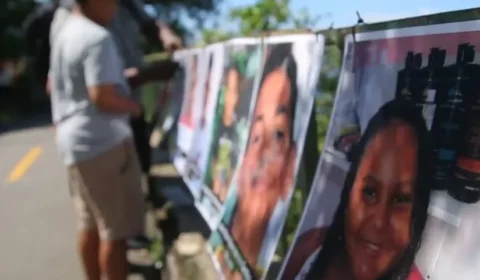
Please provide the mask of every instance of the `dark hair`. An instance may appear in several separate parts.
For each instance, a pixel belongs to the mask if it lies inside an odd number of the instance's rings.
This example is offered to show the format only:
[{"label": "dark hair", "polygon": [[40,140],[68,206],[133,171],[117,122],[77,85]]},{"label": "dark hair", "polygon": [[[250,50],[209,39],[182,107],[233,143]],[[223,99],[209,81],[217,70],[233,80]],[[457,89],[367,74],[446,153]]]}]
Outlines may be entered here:
[{"label": "dark hair", "polygon": [[[285,70],[290,81],[291,106],[291,110],[290,131],[291,131],[290,138],[293,142],[294,137],[293,136],[294,131],[293,127],[296,109],[296,105],[298,96],[297,79],[297,65],[295,60],[292,54],[292,43],[283,43],[272,46],[268,53],[263,69],[263,73],[258,90],[259,94],[262,85],[269,74],[280,67],[285,67]],[[259,96],[257,96],[258,101]]]},{"label": "dark hair", "polygon": [[235,56],[237,52],[232,52],[228,58],[229,61],[227,65],[223,74],[223,79],[222,86],[226,88],[231,85],[227,84],[229,83],[229,76],[232,70],[238,75],[238,81],[237,88],[239,97],[238,102],[235,108],[235,114],[240,115],[244,115],[244,112],[248,112],[248,110],[250,103],[250,98],[244,97],[242,98],[241,94],[251,94],[249,80],[245,78],[245,75],[242,70],[245,68],[245,62],[238,59]]},{"label": "dark hair", "polygon": [[75,0],[75,3],[81,6],[86,4],[88,1],[89,0]]},{"label": "dark hair", "polygon": [[325,276],[332,258],[338,250],[345,250],[345,210],[348,206],[350,194],[362,157],[369,142],[378,133],[389,126],[393,120],[399,120],[406,123],[414,129],[416,133],[416,139],[418,143],[417,160],[417,176],[414,193],[415,193],[411,223],[410,241],[407,248],[403,254],[381,279],[406,279],[411,269],[415,255],[420,246],[422,234],[426,223],[431,185],[431,150],[430,137],[426,128],[424,120],[420,112],[411,104],[404,101],[393,100],[383,105],[370,121],[364,134],[357,145],[355,145],[351,152],[352,163],[346,177],[339,204],[335,214],[333,222],[329,228],[323,243],[323,247],[319,255],[312,265],[306,279],[321,279]]}]

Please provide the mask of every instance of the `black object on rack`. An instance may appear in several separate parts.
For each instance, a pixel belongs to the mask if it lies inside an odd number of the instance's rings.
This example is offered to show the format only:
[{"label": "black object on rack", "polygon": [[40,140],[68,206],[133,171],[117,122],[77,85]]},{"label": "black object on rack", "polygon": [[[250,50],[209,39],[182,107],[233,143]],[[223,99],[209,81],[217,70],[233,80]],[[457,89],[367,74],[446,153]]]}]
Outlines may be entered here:
[{"label": "black object on rack", "polygon": [[420,112],[422,111],[423,99],[425,84],[423,76],[425,71],[422,67],[423,58],[421,53],[416,53],[414,56],[414,62],[413,68],[410,88],[412,93],[412,100],[416,107]]},{"label": "black object on rack", "polygon": [[475,57],[475,51],[474,46],[467,44],[463,44],[458,47],[456,70],[456,86],[449,91],[449,95],[457,99],[463,98],[464,109],[466,116],[462,119],[458,119],[455,123],[459,126],[463,140],[459,146],[458,155],[454,172],[454,176],[455,182],[449,186],[448,192],[453,198],[466,203],[475,203],[480,201],[480,82],[478,78],[480,75],[480,66],[472,63]]},{"label": "black object on rack", "polygon": [[405,61],[405,67],[398,72],[397,79],[396,91],[395,95],[396,99],[398,99],[410,102],[415,102],[419,101],[421,97],[418,95],[418,91],[420,83],[419,76],[419,71],[421,71],[422,59],[421,53],[414,54],[413,52],[408,52]]},{"label": "black object on rack", "polygon": [[397,75],[396,95],[396,99],[402,99],[408,101],[412,101],[411,82],[413,69],[414,69],[414,52],[408,52],[405,61],[405,65],[404,69],[400,70]]},{"label": "black object on rack", "polygon": [[432,185],[434,189],[441,190],[445,190],[451,181],[455,159],[454,155],[458,142],[458,130],[455,134],[456,125],[456,119],[451,117],[457,116],[455,99],[443,98],[448,95],[448,90],[450,86],[448,80],[448,69],[443,67],[446,59],[446,51],[438,48],[432,48],[429,57],[428,64],[422,71],[422,93],[423,101],[419,104],[423,108],[422,113],[426,123],[427,128],[431,133],[432,138],[436,140],[433,142],[432,175],[434,182]]},{"label": "black object on rack", "polygon": [[446,51],[438,48],[432,48],[428,58],[427,66],[420,70],[419,80],[420,100],[416,102],[418,107],[422,107],[422,114],[425,120],[426,124],[428,130],[431,131],[435,115],[436,107],[436,98],[440,83],[442,79],[439,79],[442,75],[443,66],[445,62]]}]

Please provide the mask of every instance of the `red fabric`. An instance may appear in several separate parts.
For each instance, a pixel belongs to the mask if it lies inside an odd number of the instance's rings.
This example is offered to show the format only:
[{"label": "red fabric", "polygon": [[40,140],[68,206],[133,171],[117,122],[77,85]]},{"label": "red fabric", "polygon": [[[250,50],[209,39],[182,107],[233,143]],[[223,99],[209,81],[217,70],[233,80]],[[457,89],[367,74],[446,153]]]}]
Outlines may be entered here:
[{"label": "red fabric", "polygon": [[417,267],[414,264],[411,270],[407,280],[424,280],[424,279]]}]

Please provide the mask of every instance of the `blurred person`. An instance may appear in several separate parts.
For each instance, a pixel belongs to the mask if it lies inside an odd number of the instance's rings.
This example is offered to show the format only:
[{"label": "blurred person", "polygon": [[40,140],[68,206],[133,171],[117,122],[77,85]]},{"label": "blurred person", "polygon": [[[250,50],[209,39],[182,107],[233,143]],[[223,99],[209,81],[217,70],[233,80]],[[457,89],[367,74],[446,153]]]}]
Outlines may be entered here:
[{"label": "blurred person", "polygon": [[[112,34],[117,44],[120,54],[124,61],[125,69],[125,74],[133,84],[130,85],[135,89],[133,94],[134,98],[141,102],[142,95],[140,86],[148,82],[169,80],[173,75],[177,69],[177,64],[170,61],[143,66],[143,54],[139,41],[141,33],[148,39],[151,44],[161,46],[168,51],[172,51],[182,46],[181,39],[164,23],[158,20],[151,18],[144,10],[145,5],[142,0],[119,0],[120,5],[118,12],[108,24],[107,27]],[[131,124],[134,134],[135,143],[140,159],[143,172],[148,173],[151,163],[151,150],[148,137],[150,132],[143,116],[140,118],[131,120]],[[50,35],[50,41],[54,41],[57,33],[61,30],[63,23],[67,18],[73,4],[73,0],[61,0],[60,7],[58,8],[54,18]]]},{"label": "blurred person", "polygon": [[86,278],[90,280],[125,280],[127,276],[126,239],[143,233],[146,206],[141,189],[141,170],[134,146],[132,129],[129,125],[129,116],[139,119],[142,115],[142,106],[132,99],[130,88],[123,72],[124,66],[114,39],[105,26],[113,19],[118,9],[117,0],[76,0],[71,13],[53,42],[50,69],[50,83],[53,121],[56,126],[56,145],[60,156],[67,169],[69,187],[77,219],[78,231],[78,251]]},{"label": "blurred person", "polygon": [[290,44],[276,46],[266,64],[253,116],[249,138],[244,157],[240,167],[237,186],[237,203],[232,217],[231,232],[235,241],[248,264],[257,274],[265,238],[268,234],[271,217],[278,202],[286,200],[293,186],[297,151],[294,135],[294,118],[298,92],[296,84],[297,76],[297,65],[291,53]]},{"label": "blurred person", "polygon": [[[118,11],[110,22],[106,26],[113,36],[125,67],[125,76],[129,79],[130,85],[134,88],[133,96],[138,102],[142,102],[141,85],[149,82],[170,80],[177,69],[178,64],[169,60],[164,62],[147,65],[143,65],[143,53],[139,41],[141,33],[146,37],[151,44],[161,46],[168,51],[174,51],[182,46],[182,41],[166,24],[149,16],[144,9],[145,3],[141,0],[119,0],[119,7]],[[130,119],[130,124],[133,132],[135,145],[143,173],[147,180],[148,189],[151,189],[154,180],[148,176],[151,165],[151,158],[152,150],[149,143],[149,139],[152,127],[147,124],[142,112],[142,116]],[[60,7],[58,8],[53,21],[50,36],[50,41],[54,41],[56,36],[63,27],[65,21],[70,13],[74,0],[61,0]],[[139,237],[132,241],[130,245],[136,247],[144,247],[148,245],[148,239],[144,237]],[[162,204],[166,199],[157,196],[158,204]],[[148,190],[144,190],[147,194],[147,200],[150,195]]]}]

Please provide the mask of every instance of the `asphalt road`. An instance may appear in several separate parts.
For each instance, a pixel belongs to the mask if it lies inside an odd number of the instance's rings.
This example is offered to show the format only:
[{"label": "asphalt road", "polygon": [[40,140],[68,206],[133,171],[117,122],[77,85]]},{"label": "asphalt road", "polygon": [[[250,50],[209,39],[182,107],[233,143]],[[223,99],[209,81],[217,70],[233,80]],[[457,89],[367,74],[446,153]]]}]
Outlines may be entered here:
[{"label": "asphalt road", "polygon": [[14,130],[0,134],[0,280],[66,280],[81,280],[82,276],[76,255],[75,240],[75,228],[73,211],[67,188],[65,171],[56,154],[53,138],[54,132],[51,126],[33,127],[22,125],[19,130]]},{"label": "asphalt road", "polygon": [[[75,236],[76,232],[73,208],[68,191],[65,169],[58,157],[54,144],[54,130],[48,122],[49,116],[41,116],[7,127],[0,127],[0,280],[83,280],[76,252]],[[129,280],[141,280],[145,278],[142,271],[135,274],[130,275]],[[135,251],[133,259],[143,261],[142,257],[135,257]]]}]

